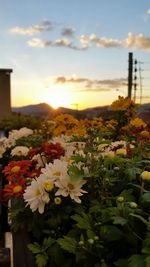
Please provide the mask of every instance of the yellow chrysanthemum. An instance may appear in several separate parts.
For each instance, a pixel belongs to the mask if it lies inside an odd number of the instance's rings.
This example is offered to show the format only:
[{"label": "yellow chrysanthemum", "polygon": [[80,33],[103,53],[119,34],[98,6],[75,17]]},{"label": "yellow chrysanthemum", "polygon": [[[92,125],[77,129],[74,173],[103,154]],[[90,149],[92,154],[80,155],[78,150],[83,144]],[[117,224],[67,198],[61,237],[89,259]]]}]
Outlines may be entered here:
[{"label": "yellow chrysanthemum", "polygon": [[126,156],[127,154],[127,152],[125,148],[121,148],[116,150],[116,155],[121,156]]},{"label": "yellow chrysanthemum", "polygon": [[148,131],[144,130],[140,133],[141,136],[145,138],[149,138],[150,137],[150,133]]},{"label": "yellow chrysanthemum", "polygon": [[111,106],[112,108],[112,110],[117,111],[126,110],[129,106],[134,105],[134,103],[130,98],[126,97],[124,98],[123,96],[119,96],[118,99],[119,100],[114,101]]},{"label": "yellow chrysanthemum", "polygon": [[143,127],[144,129],[147,125],[142,119],[137,117],[138,118],[135,118],[130,121],[130,125],[137,128]]}]

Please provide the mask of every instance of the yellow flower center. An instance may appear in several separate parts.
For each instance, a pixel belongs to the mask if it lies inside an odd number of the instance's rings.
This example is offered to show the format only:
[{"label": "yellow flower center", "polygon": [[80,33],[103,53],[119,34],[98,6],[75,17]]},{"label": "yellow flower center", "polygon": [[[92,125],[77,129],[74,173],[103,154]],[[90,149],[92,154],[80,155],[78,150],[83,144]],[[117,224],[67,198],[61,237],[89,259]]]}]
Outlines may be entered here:
[{"label": "yellow flower center", "polygon": [[39,189],[37,189],[35,193],[36,198],[37,197],[41,195],[41,193]]},{"label": "yellow flower center", "polygon": [[69,182],[68,187],[71,191],[72,190],[74,189],[74,185],[70,183]]},{"label": "yellow flower center", "polygon": [[60,176],[61,174],[61,172],[57,171],[58,172],[54,172],[53,175],[54,176]]},{"label": "yellow flower center", "polygon": [[44,185],[44,189],[48,192],[52,191],[53,187],[54,189],[54,184],[50,181],[49,180],[45,181]]},{"label": "yellow flower center", "polygon": [[22,186],[18,185],[13,188],[13,193],[18,193],[22,191]]},{"label": "yellow flower center", "polygon": [[11,172],[16,173],[20,171],[20,166],[15,166],[11,168]]}]

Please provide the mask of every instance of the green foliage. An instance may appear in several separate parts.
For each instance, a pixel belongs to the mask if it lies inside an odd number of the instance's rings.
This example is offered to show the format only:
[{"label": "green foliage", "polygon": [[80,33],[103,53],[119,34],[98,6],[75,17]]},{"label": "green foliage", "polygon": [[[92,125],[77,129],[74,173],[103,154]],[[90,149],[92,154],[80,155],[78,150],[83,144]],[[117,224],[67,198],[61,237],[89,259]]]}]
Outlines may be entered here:
[{"label": "green foliage", "polygon": [[34,134],[27,137],[24,137],[20,138],[17,140],[16,141],[16,145],[19,146],[26,146],[30,148],[30,147],[35,148],[39,147],[43,142],[44,140],[43,136],[39,134]]},{"label": "green foliage", "polygon": [[40,128],[41,122],[42,124],[42,119],[40,118],[28,115],[23,115],[15,113],[11,113],[13,114],[4,119],[0,121],[1,125],[1,129],[5,129],[3,130],[7,133],[13,129],[19,129],[23,127],[26,127],[32,129],[36,129]]},{"label": "green foliage", "polygon": [[59,245],[60,245],[62,249],[67,251],[67,252],[75,254],[76,253],[77,241],[76,242],[75,238],[67,237],[69,236],[64,236],[64,238],[59,238],[57,241]]},{"label": "green foliage", "polygon": [[133,255],[129,258],[129,262],[128,266],[131,267],[149,267],[145,265],[145,256],[141,255]]}]

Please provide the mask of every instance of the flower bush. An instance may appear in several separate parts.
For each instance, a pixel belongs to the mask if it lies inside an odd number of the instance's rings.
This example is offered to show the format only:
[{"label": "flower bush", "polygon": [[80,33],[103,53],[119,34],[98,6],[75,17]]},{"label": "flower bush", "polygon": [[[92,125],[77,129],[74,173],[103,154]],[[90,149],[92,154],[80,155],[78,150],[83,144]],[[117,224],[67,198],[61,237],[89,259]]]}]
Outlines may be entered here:
[{"label": "flower bush", "polygon": [[[139,120],[141,127],[138,135],[134,135],[132,130],[128,131],[129,135],[118,133],[118,139],[113,139],[118,124],[113,120],[104,125],[101,119],[90,122],[84,121],[85,135],[56,135],[49,139],[46,137],[28,129],[11,132],[7,138],[1,140],[0,146],[1,156],[0,160],[3,167],[2,174],[6,182],[1,198],[4,204],[11,200],[10,214],[12,231],[26,228],[30,236],[30,243],[28,247],[35,257],[35,262],[38,267],[50,266],[73,267],[77,266],[90,267],[135,267],[150,267],[150,144],[149,140],[150,132],[148,126]],[[138,119],[129,118],[127,128],[139,127]],[[70,116],[66,116],[67,126],[71,132]],[[74,128],[79,123],[71,118]],[[57,120],[56,130],[59,126],[59,120]],[[24,131],[24,135],[20,134]]]}]

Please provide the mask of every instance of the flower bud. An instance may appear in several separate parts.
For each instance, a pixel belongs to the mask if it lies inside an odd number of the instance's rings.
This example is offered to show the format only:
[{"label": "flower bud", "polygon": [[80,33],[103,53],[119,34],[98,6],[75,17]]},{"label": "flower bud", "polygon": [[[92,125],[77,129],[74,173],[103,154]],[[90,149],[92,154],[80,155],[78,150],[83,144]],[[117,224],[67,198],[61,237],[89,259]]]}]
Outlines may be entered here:
[{"label": "flower bud", "polygon": [[121,203],[124,201],[124,198],[125,197],[121,196],[117,198],[117,201]]},{"label": "flower bud", "polygon": [[136,209],[138,205],[136,204],[138,203],[132,202],[129,203],[130,207],[131,208]]},{"label": "flower bud", "polygon": [[83,246],[84,245],[84,241],[80,240],[78,243],[79,246]]},{"label": "flower bud", "polygon": [[141,174],[141,179],[143,180],[150,181],[150,172],[148,171],[143,171]]},{"label": "flower bud", "polygon": [[88,238],[88,243],[92,245],[94,244],[94,239],[90,238],[89,240]]}]

